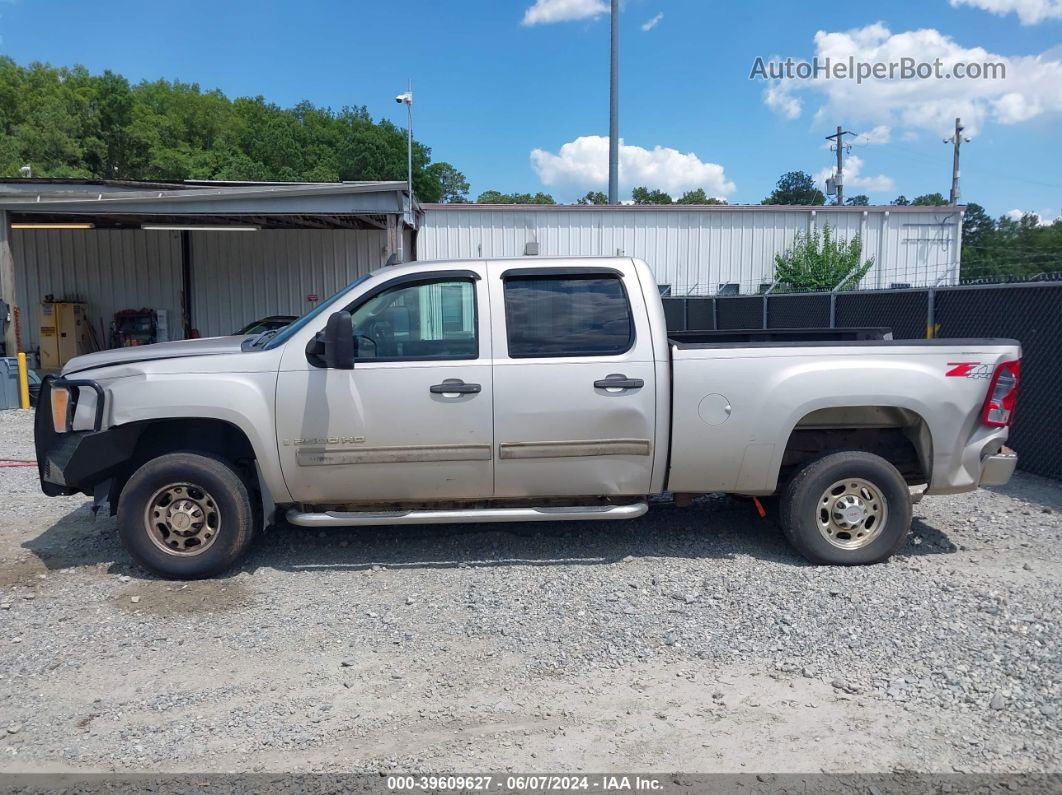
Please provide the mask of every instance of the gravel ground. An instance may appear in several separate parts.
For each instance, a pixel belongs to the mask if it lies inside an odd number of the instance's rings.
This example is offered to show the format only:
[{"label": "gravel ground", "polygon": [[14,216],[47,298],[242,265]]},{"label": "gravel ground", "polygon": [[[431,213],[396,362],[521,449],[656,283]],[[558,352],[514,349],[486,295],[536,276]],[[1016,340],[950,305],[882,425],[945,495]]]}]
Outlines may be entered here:
[{"label": "gravel ground", "polygon": [[[712,496],[681,510],[662,502],[643,519],[627,523],[429,527],[332,531],[272,530],[259,537],[245,567],[217,580],[180,584],[155,579],[131,563],[117,541],[114,518],[93,518],[84,497],[48,499],[39,492],[34,468],[4,468],[0,476],[0,654],[0,771],[322,771],[445,770],[817,772],[826,771],[1058,771],[1062,747],[1062,563],[1062,485],[1023,474],[1003,489],[927,499],[915,507],[914,531],[907,546],[888,564],[850,569],[811,566],[790,551],[773,522],[759,520],[747,502]],[[0,413],[0,457],[32,458],[30,415],[13,411]]]}]

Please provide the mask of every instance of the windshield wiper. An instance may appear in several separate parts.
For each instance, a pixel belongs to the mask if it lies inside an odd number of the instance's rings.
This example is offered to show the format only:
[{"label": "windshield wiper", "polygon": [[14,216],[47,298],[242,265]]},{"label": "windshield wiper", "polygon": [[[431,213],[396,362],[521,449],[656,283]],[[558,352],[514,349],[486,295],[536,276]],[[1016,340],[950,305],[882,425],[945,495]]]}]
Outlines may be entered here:
[{"label": "windshield wiper", "polygon": [[278,333],[283,327],[278,327],[261,333],[252,340],[250,347],[255,348],[259,347],[262,345]]}]

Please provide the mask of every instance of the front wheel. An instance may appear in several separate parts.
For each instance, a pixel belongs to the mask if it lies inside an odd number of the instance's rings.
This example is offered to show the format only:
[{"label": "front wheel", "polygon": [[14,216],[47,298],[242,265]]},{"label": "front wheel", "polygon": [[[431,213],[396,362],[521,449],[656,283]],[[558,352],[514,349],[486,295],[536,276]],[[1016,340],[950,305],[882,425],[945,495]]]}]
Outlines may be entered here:
[{"label": "front wheel", "polygon": [[781,524],[787,539],[809,561],[820,564],[858,565],[876,563],[886,560],[902,546],[910,528],[912,516],[910,493],[904,478],[892,464],[879,456],[863,452],[841,452],[828,455],[811,463],[795,475],[786,487],[781,500]]},{"label": "front wheel", "polygon": [[174,579],[198,579],[212,576],[228,568],[242,557],[254,534],[254,512],[247,484],[226,461],[212,456],[188,452],[165,454],[147,462],[132,475],[122,491],[118,508],[119,535],[126,549],[142,566],[163,577]]}]

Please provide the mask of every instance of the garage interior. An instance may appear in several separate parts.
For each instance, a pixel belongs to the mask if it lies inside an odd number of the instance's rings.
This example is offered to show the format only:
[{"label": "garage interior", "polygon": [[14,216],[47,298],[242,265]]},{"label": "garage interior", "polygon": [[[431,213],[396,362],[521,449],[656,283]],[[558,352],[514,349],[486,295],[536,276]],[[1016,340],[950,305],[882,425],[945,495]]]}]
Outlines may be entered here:
[{"label": "garage interior", "polygon": [[[357,277],[387,263],[413,260],[421,209],[400,181],[332,183],[157,183],[47,179],[0,179],[0,294],[5,356],[24,350],[36,368],[54,370],[75,354],[118,346],[230,334],[254,320],[273,315],[301,315]],[[76,313],[79,328],[73,340],[68,331]]]}]

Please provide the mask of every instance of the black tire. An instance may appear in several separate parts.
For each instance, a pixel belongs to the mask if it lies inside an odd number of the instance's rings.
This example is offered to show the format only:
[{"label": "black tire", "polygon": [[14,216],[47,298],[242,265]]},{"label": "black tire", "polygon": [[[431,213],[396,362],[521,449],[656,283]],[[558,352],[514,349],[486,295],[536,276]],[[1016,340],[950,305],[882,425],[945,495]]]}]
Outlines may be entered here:
[{"label": "black tire", "polygon": [[[874,454],[853,451],[833,453],[811,463],[794,475],[783,492],[780,509],[780,523],[787,539],[799,553],[816,564],[859,565],[878,563],[887,560],[904,544],[911,525],[912,509],[909,489],[903,477],[891,463]],[[865,512],[868,518],[876,505],[879,512],[884,507],[884,520],[876,527],[866,527],[862,524],[846,525],[847,529],[838,529],[836,524],[830,522],[832,508],[837,497],[826,493],[832,486],[848,479],[868,484],[878,493],[865,501]],[[853,548],[843,548],[838,544],[863,545]],[[863,541],[861,531],[868,537]],[[820,531],[820,523],[826,526]]]},{"label": "black tire", "polygon": [[[145,568],[162,577],[170,579],[199,579],[213,576],[232,566],[244,555],[254,535],[255,514],[248,486],[228,462],[211,455],[189,452],[177,452],[160,456],[145,463],[130,477],[121,494],[117,513],[120,538],[129,554]],[[196,522],[188,533],[197,535],[191,541],[172,531],[166,536],[167,522],[150,522],[148,511],[162,511],[187,505],[190,517],[198,507],[203,520],[181,519]],[[182,551],[163,549],[167,544],[187,545]],[[171,499],[167,506],[157,507],[167,499]],[[179,503],[181,493],[185,495],[184,503]]]}]

